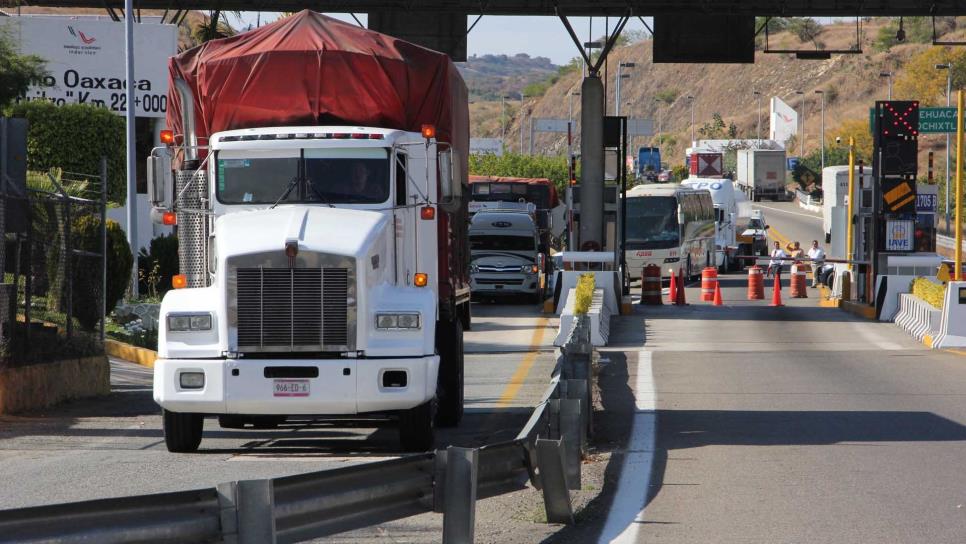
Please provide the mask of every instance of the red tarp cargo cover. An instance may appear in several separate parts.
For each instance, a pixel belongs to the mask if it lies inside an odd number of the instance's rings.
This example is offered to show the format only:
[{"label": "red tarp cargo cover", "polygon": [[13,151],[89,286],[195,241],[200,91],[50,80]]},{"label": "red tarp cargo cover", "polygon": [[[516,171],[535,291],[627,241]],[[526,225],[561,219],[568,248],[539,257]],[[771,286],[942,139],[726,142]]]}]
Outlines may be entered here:
[{"label": "red tarp cargo cover", "polygon": [[[468,96],[466,86],[454,63],[444,54],[306,10],[260,28],[225,39],[214,40],[172,57],[169,63],[170,77],[185,80],[194,95],[196,131],[202,145],[211,133],[232,129],[268,126],[340,124],[389,128],[419,132],[423,124],[436,125],[438,140],[451,143],[464,161],[464,177],[469,147]],[[181,103],[171,83],[166,121],[176,134],[182,134]]]}]

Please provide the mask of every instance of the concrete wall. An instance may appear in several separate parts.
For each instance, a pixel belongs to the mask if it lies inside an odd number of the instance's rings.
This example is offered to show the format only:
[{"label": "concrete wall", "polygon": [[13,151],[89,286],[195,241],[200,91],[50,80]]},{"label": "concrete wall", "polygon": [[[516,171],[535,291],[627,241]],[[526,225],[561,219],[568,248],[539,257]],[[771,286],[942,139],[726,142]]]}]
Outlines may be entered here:
[{"label": "concrete wall", "polygon": [[110,394],[110,367],[106,356],[96,356],[79,359],[72,359],[43,364],[9,368],[0,371],[0,415],[39,410],[69,400]]}]

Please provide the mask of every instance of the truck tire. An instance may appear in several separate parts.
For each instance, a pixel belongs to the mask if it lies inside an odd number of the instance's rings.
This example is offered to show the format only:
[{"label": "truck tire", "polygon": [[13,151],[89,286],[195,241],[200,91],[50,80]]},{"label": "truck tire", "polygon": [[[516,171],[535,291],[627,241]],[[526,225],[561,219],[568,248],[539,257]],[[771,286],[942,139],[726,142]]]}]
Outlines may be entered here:
[{"label": "truck tire", "polygon": [[438,401],[436,416],[436,424],[442,427],[449,427],[458,425],[463,415],[464,393],[464,375],[463,331],[461,321],[457,319],[450,321],[438,321],[436,332],[436,345],[440,360],[436,394]]},{"label": "truck tire", "polygon": [[180,453],[191,453],[196,452],[202,439],[202,435],[204,419],[202,414],[186,413],[179,413],[163,410],[163,429],[166,446],[169,452]]},{"label": "truck tire", "polygon": [[414,408],[400,412],[399,417],[399,433],[402,450],[408,452],[424,452],[433,448],[435,440],[435,431],[433,409],[436,402],[432,400]]}]

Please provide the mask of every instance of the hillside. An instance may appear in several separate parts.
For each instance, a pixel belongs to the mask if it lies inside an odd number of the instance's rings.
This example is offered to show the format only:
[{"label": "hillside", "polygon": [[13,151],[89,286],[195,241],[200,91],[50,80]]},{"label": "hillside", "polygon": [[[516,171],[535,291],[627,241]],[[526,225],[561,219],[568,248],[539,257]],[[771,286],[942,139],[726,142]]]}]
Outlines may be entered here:
[{"label": "hillside", "polygon": [[[926,43],[903,43],[882,52],[874,51],[873,41],[886,21],[872,20],[863,24],[862,54],[833,56],[830,60],[797,60],[791,55],[756,53],[756,63],[743,65],[677,64],[652,64],[651,41],[645,41],[615,49],[609,60],[611,71],[605,80],[608,112],[614,109],[614,67],[619,62],[636,62],[630,79],[625,79],[622,91],[622,113],[634,117],[652,118],[666,136],[664,154],[675,164],[690,141],[690,113],[688,95],[694,95],[695,138],[701,138],[699,128],[711,121],[714,113],[720,113],[726,127],[734,123],[739,137],[756,138],[757,104],[753,91],[761,91],[762,137],[768,137],[769,99],[775,95],[800,111],[802,96],[795,91],[803,91],[805,99],[805,153],[819,148],[820,116],[820,96],[814,92],[823,89],[826,99],[826,135],[832,139],[843,122],[868,120],[868,108],[877,100],[887,99],[888,82],[878,74],[882,71],[894,71],[897,82],[903,75],[904,66],[912,58],[930,47]],[[568,93],[580,89],[581,73],[564,74],[542,97],[527,102],[533,116],[541,118],[568,118]],[[827,49],[849,49],[855,42],[855,23],[825,26],[821,33],[821,42]],[[475,103],[474,136],[499,136],[499,103],[495,108]],[[535,153],[561,154],[566,152],[566,136],[561,134],[539,134],[534,141]],[[511,151],[519,151],[519,117],[514,109],[507,130],[507,143]],[[945,136],[927,135],[920,140],[922,151],[944,149]],[[676,97],[669,105],[655,100],[663,94]],[[574,117],[579,125],[579,98],[574,98]],[[647,144],[651,139],[640,137],[633,142],[634,146]],[[894,99],[919,98],[902,96],[897,85]],[[964,34],[961,30],[947,35],[946,39]],[[784,33],[776,38],[788,42],[788,35]],[[496,121],[484,117],[486,113],[497,116]],[[797,48],[805,49],[813,46],[799,43]]]},{"label": "hillside", "polygon": [[511,96],[515,99],[519,99],[520,91],[529,84],[542,81],[557,73],[558,67],[545,57],[531,57],[524,53],[512,56],[504,55],[471,55],[465,63],[458,63],[458,67],[469,88],[471,101],[499,101],[502,96]]}]

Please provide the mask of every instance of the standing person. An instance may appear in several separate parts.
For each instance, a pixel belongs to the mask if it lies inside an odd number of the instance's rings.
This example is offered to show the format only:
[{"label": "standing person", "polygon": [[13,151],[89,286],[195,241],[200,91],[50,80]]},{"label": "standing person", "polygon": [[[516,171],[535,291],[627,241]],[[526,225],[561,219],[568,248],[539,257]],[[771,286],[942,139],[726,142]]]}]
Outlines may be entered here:
[{"label": "standing person", "polygon": [[824,264],[826,256],[824,251],[820,246],[818,240],[813,240],[812,245],[808,252],[808,256],[811,261],[811,268],[813,277],[812,280],[812,287],[814,288],[818,286],[819,280],[819,272]]},{"label": "standing person", "polygon": [[792,244],[792,248],[790,252],[790,256],[792,259],[799,260],[804,258],[805,254],[804,250],[801,247],[799,241],[794,241]]},{"label": "standing person", "polygon": [[783,260],[789,256],[781,247],[781,243],[775,240],[773,250],[771,251],[769,264],[766,273],[766,277],[772,274],[780,276],[782,269]]}]

